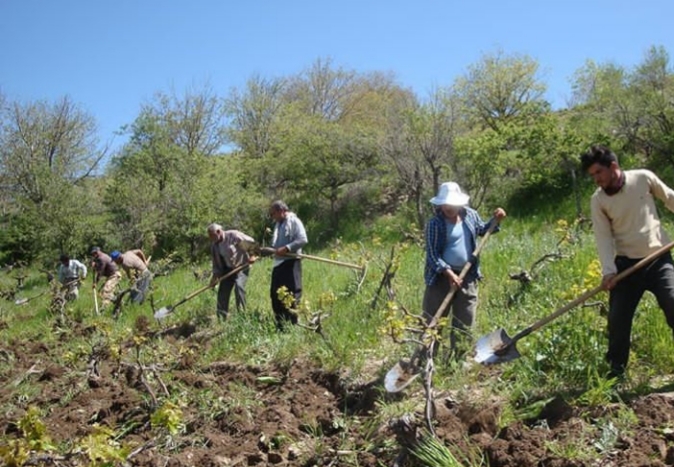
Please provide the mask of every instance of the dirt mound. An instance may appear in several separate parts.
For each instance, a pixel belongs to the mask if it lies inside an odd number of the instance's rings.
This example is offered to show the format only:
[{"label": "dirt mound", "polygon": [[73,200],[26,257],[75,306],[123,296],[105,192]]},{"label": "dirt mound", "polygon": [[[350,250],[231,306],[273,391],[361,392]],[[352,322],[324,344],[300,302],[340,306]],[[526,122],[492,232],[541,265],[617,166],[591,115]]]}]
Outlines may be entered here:
[{"label": "dirt mound", "polygon": [[[418,413],[394,421],[382,418],[378,403],[415,395],[385,395],[378,380],[356,386],[347,384],[340,376],[298,361],[277,368],[240,365],[230,362],[217,362],[198,368],[180,360],[170,369],[120,361],[107,352],[93,353],[85,364],[64,366],[58,348],[39,343],[14,341],[0,348],[4,386],[0,390],[0,429],[7,443],[24,437],[18,423],[30,405],[41,408],[41,420],[53,446],[71,447],[67,455],[33,451],[33,455],[64,466],[82,465],[83,458],[105,460],[103,452],[95,451],[95,436],[103,426],[109,430],[103,442],[108,449],[119,448],[131,466],[238,466],[295,465],[370,466],[390,465],[423,434],[423,416]],[[674,465],[674,394],[655,394],[638,397],[629,403],[596,409],[573,408],[557,397],[547,404],[536,419],[517,422],[505,427],[499,427],[503,408],[496,402],[469,403],[438,396],[435,405],[435,434],[461,458],[475,452],[492,467],[653,466]],[[628,428],[598,423],[607,412],[623,410],[632,421]],[[182,329],[170,338],[194,335]],[[400,465],[416,465],[409,455]]]}]

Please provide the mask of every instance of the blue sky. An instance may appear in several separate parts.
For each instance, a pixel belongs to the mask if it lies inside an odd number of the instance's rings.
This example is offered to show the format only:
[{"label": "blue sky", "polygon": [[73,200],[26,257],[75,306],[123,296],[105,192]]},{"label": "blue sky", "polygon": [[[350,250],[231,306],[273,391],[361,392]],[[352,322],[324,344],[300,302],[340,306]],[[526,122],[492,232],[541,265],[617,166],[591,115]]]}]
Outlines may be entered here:
[{"label": "blue sky", "polygon": [[556,107],[563,107],[571,93],[570,78],[588,59],[601,63],[613,62],[630,68],[640,62],[650,46],[661,45],[674,54],[674,0],[651,0],[317,0],[0,0],[0,91],[12,100],[55,100],[67,95],[98,120],[101,142],[124,143],[125,136],[113,138],[114,132],[135,119],[142,103],[151,99],[154,93],[198,89],[207,83],[220,95],[225,96],[232,87],[241,87],[254,73],[265,77],[288,76],[308,68],[317,58],[331,58],[334,65],[363,72],[378,70],[394,72],[398,82],[424,98],[433,87],[449,85],[486,53],[527,54],[539,62],[548,89],[547,99]]}]

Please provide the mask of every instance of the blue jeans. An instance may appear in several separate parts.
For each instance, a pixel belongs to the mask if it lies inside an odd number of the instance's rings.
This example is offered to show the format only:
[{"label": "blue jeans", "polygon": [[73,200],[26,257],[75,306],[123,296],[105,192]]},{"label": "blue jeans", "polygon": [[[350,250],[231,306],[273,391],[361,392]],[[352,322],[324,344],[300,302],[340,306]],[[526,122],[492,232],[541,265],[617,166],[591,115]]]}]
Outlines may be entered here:
[{"label": "blue jeans", "polygon": [[[614,375],[619,375],[623,373],[627,365],[629,357],[632,324],[636,309],[645,291],[650,291],[655,296],[660,307],[663,311],[670,329],[674,329],[674,266],[670,252],[618,282],[610,293],[608,321],[608,338],[609,342],[606,358]],[[617,256],[614,261],[619,273],[637,263],[641,259],[632,259],[622,256]]]}]

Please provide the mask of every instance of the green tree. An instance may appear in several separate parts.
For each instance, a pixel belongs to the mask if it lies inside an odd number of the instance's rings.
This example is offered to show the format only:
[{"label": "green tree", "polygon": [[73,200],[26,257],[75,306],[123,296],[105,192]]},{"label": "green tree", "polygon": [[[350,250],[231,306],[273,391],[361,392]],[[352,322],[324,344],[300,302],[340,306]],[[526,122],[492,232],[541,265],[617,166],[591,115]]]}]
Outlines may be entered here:
[{"label": "green tree", "polygon": [[674,104],[674,77],[669,60],[669,55],[663,47],[651,47],[640,64],[632,70],[612,63],[599,64],[589,61],[575,73],[573,85],[574,93],[574,121],[578,128],[597,142],[607,143],[620,152],[643,155],[651,166],[663,166],[671,168],[674,164]]},{"label": "green tree", "polygon": [[674,74],[672,70],[668,52],[662,47],[652,47],[630,77],[629,87],[635,103],[635,111],[638,116],[633,123],[633,129],[630,135],[630,144],[636,150],[642,152],[656,164],[662,161],[666,161],[670,167],[674,166]]},{"label": "green tree", "polygon": [[382,146],[383,152],[396,171],[398,178],[412,202],[418,226],[422,228],[426,224],[427,206],[426,198],[431,192],[435,192],[443,181],[442,178],[448,176],[455,153],[455,142],[460,126],[457,101],[447,89],[436,89],[425,103],[418,103],[410,99],[408,106],[391,115],[388,130]]},{"label": "green tree", "polygon": [[276,179],[267,162],[269,158],[273,158],[272,149],[277,143],[279,133],[277,129],[287,99],[285,95],[286,87],[286,79],[265,79],[256,74],[248,80],[243,90],[233,89],[225,100],[224,109],[228,121],[227,132],[229,141],[247,160],[243,168],[246,174],[244,178],[255,184],[257,188],[272,196]]},{"label": "green tree", "polygon": [[[335,230],[339,223],[340,213],[359,190],[363,189],[382,170],[378,142],[385,129],[389,107],[401,90],[390,76],[379,73],[362,74],[336,66],[329,59],[315,61],[312,66],[296,75],[269,81],[256,77],[250,78],[244,91],[234,90],[225,103],[232,127],[229,134],[232,142],[239,148],[244,159],[243,168],[246,174],[246,183],[254,183],[267,197],[312,202],[311,210],[327,210],[330,214],[330,227]],[[319,200],[318,204],[308,200]]]},{"label": "green tree", "polygon": [[253,158],[263,158],[272,147],[273,128],[284,102],[285,79],[266,79],[256,74],[248,80],[243,91],[234,88],[225,100],[225,113],[229,120],[227,129],[229,141],[233,143],[246,155]]},{"label": "green tree", "polygon": [[506,54],[500,50],[493,53],[486,54],[476,63],[469,66],[467,72],[455,81],[454,87],[464,106],[464,111],[474,124],[481,128],[490,128],[495,131],[499,131],[500,126],[516,118],[543,112],[549,107],[543,97],[547,87],[538,76],[539,66],[538,62],[527,55],[515,54]]},{"label": "green tree", "polygon": [[338,228],[340,210],[346,198],[353,199],[355,193],[380,175],[382,171],[379,141],[386,130],[386,117],[402,91],[391,76],[379,73],[361,74],[332,65],[330,60],[318,60],[307,70],[288,80],[287,103],[284,107],[277,129],[279,135],[267,161],[278,176],[275,186],[283,190],[294,190],[305,198],[324,200],[329,211],[333,231]]},{"label": "green tree", "polygon": [[3,212],[3,222],[25,227],[26,231],[15,233],[26,243],[13,246],[20,257],[33,258],[40,254],[46,257],[54,257],[61,251],[84,250],[89,237],[89,218],[95,215],[96,202],[88,203],[94,198],[86,181],[93,177],[97,168],[107,152],[107,148],[98,145],[95,119],[71,101],[67,96],[53,103],[42,101],[23,103],[6,101],[0,112],[0,179],[3,185],[3,201],[9,208]]},{"label": "green tree", "polygon": [[203,236],[205,227],[215,215],[214,194],[216,188],[209,177],[209,167],[226,142],[223,117],[224,111],[221,100],[207,87],[199,92],[188,91],[182,96],[157,94],[153,101],[143,106],[139,115],[129,129],[130,140],[112,161],[110,173],[112,180],[106,194],[106,204],[111,212],[125,247],[142,247],[164,251],[186,250],[193,256]]}]

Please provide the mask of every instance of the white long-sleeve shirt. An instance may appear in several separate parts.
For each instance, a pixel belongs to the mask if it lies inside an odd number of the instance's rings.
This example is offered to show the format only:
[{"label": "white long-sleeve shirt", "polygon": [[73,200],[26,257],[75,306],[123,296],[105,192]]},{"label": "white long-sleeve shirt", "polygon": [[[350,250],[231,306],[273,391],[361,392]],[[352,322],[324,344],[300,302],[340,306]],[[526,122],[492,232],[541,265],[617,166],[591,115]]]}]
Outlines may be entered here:
[{"label": "white long-sleeve shirt", "polygon": [[58,271],[58,280],[63,284],[64,284],[78,278],[85,279],[87,274],[87,269],[85,265],[77,260],[71,259],[69,262],[68,266],[66,266],[62,263],[59,264]]},{"label": "white long-sleeve shirt", "polygon": [[593,228],[603,275],[617,273],[614,258],[619,255],[634,259],[645,257],[670,241],[660,222],[654,199],[656,198],[662,201],[667,209],[674,212],[674,191],[666,185],[651,171],[643,169],[624,171],[625,183],[618,193],[609,196],[599,187],[591,197],[591,213]]},{"label": "white long-sleeve shirt", "polygon": [[[289,253],[302,254],[302,247],[308,243],[306,231],[302,221],[292,212],[287,212],[285,219],[281,222],[275,223],[272,239],[272,248],[288,247]],[[273,268],[289,258],[274,256]]]}]

